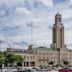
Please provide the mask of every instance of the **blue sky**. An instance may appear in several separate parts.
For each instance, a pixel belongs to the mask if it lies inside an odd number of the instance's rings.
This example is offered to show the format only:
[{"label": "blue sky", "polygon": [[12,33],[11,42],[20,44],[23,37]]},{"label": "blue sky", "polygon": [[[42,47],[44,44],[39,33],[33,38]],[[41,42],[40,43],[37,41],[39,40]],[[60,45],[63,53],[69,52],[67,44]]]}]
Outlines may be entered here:
[{"label": "blue sky", "polygon": [[57,12],[61,12],[59,13],[61,14],[63,19],[63,23],[65,27],[65,43],[69,49],[72,49],[72,0],[0,0],[0,39],[1,43],[0,46],[2,50],[5,50],[7,47],[18,48],[24,49],[27,48],[28,45],[31,44],[31,29],[30,24],[33,23],[33,45],[36,46],[43,46],[50,47],[50,44],[52,44],[52,27],[54,23],[54,17]]}]

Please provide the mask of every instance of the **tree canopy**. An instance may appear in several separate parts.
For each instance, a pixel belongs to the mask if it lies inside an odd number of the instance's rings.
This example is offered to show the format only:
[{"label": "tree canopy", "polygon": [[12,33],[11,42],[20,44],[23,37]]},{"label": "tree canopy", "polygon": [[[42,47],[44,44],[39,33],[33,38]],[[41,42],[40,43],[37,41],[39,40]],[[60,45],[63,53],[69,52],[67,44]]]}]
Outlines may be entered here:
[{"label": "tree canopy", "polygon": [[16,56],[16,62],[21,62],[25,59],[20,55],[16,55],[15,58]]},{"label": "tree canopy", "polygon": [[16,61],[16,58],[14,54],[10,53],[6,56],[5,61],[8,63],[12,63]]},{"label": "tree canopy", "polygon": [[0,65],[1,65],[5,62],[5,58],[3,52],[0,52]]},{"label": "tree canopy", "polygon": [[16,55],[13,53],[11,53],[6,51],[4,52],[0,52],[0,65],[4,64],[8,65],[9,63],[10,65],[15,62],[18,63],[16,62],[21,62],[25,59],[20,55]]},{"label": "tree canopy", "polygon": [[55,62],[51,61],[50,60],[49,65],[53,65],[54,63]]},{"label": "tree canopy", "polygon": [[64,60],[63,63],[64,65],[68,65],[70,63],[68,61]]}]

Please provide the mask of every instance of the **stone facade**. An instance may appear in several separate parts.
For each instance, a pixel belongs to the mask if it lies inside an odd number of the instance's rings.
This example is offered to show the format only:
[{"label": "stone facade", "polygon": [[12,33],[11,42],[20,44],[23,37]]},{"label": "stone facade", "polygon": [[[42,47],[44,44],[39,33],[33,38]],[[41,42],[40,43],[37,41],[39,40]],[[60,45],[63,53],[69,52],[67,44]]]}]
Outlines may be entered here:
[{"label": "stone facade", "polygon": [[19,49],[21,50],[15,49],[14,50],[9,48],[8,50],[7,48],[8,51],[13,52],[16,54],[22,55],[24,57],[24,61],[22,63],[23,66],[26,67],[32,67],[30,66],[35,67],[39,67],[40,65],[44,66],[48,66],[50,61],[53,61],[54,63],[54,65],[59,64],[63,65],[63,61],[65,60],[69,62],[69,65],[72,65],[72,50],[68,50],[70,49],[66,48],[66,45],[64,43],[64,27],[62,21],[62,17],[58,12],[55,16],[55,24],[54,24],[52,29],[53,31],[52,30],[53,36],[53,40],[51,46],[51,48],[42,47],[34,48],[33,49],[32,45],[29,45],[28,50],[23,50]]}]

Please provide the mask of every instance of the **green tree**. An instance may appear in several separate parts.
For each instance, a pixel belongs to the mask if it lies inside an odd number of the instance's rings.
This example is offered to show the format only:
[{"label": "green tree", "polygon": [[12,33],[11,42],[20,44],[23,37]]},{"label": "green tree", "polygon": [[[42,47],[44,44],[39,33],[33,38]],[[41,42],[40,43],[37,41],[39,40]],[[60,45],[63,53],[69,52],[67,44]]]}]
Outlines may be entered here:
[{"label": "green tree", "polygon": [[57,67],[61,67],[63,65],[59,64],[54,65]]},{"label": "green tree", "polygon": [[5,57],[11,52],[5,51],[3,53]]},{"label": "green tree", "polygon": [[52,66],[54,63],[53,61],[50,61],[49,64],[50,65]]},{"label": "green tree", "polygon": [[3,63],[4,65],[5,59],[3,52],[0,52],[0,67],[1,67]]},{"label": "green tree", "polygon": [[65,60],[63,62],[64,65],[69,65],[69,62]]},{"label": "green tree", "polygon": [[4,63],[6,67],[7,66],[11,66],[15,63],[21,62],[20,63],[25,59],[20,55],[16,55],[7,51],[4,52],[0,52],[0,64]]},{"label": "green tree", "polygon": [[5,62],[8,66],[8,64],[12,65],[12,63],[16,61],[16,56],[12,53],[8,53],[5,58]]},{"label": "green tree", "polygon": [[39,69],[43,69],[43,66],[42,65],[38,66],[41,68]]},{"label": "green tree", "polygon": [[17,65],[15,66],[22,66],[22,63],[24,59],[21,55],[16,55],[16,61]]},{"label": "green tree", "polygon": [[16,55],[15,58],[16,58],[16,62],[21,62],[25,59],[20,55]]}]

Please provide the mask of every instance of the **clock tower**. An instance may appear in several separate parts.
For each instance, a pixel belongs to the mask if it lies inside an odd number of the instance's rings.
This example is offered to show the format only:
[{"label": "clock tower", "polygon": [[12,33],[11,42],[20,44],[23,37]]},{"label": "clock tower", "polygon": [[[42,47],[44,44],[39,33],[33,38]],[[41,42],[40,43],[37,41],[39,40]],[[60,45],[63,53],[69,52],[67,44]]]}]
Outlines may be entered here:
[{"label": "clock tower", "polygon": [[52,36],[52,43],[51,47],[54,48],[66,48],[66,45],[64,43],[64,27],[62,21],[62,17],[58,12],[55,16],[55,24],[53,25],[52,32],[53,36],[52,34],[53,38]]}]

